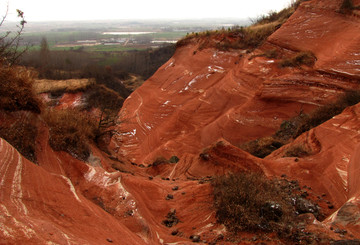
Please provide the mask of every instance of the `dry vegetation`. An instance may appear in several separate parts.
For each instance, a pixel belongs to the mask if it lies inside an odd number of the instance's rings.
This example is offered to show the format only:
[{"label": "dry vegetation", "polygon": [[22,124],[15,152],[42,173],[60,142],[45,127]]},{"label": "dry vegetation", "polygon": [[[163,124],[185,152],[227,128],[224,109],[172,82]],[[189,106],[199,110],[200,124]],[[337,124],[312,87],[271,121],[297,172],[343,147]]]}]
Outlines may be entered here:
[{"label": "dry vegetation", "polygon": [[90,154],[90,149],[89,145],[95,139],[98,129],[95,120],[78,110],[74,109],[68,109],[64,110],[46,110],[43,115],[45,121],[49,127],[49,141],[50,145],[54,150],[59,151],[65,151],[82,160],[86,160]]},{"label": "dry vegetation", "polygon": [[352,0],[343,0],[340,7],[339,12],[343,14],[347,14],[352,12],[352,11],[356,9],[360,9],[360,7],[354,5]]},{"label": "dry vegetation", "polygon": [[287,244],[313,244],[314,238],[325,243],[330,241],[325,237],[320,238],[319,234],[312,234],[304,231],[300,228],[298,215],[305,213],[312,213],[316,218],[320,220],[324,218],[318,205],[314,202],[307,199],[302,195],[297,181],[289,181],[285,179],[268,179],[263,175],[257,173],[243,172],[236,174],[232,174],[216,178],[212,183],[214,190],[214,206],[216,210],[217,221],[225,225],[229,231],[235,234],[242,231],[254,233],[258,235],[262,233],[271,233],[275,234],[275,239],[285,240]]},{"label": "dry vegetation", "polygon": [[[40,113],[42,106],[40,100],[36,98],[32,90],[32,82],[33,78],[31,72],[23,68],[14,66],[9,66],[5,64],[0,64],[0,110],[3,116],[9,120],[0,123],[0,136],[10,143],[12,145],[24,156],[31,161],[36,162],[35,149],[35,140],[37,135],[36,120],[36,115]],[[31,113],[26,115],[14,114],[20,111],[30,111]],[[25,118],[13,118],[17,116]]]},{"label": "dry vegetation", "polygon": [[[330,119],[334,116],[340,114],[345,108],[356,104],[360,102],[360,91],[348,91],[334,102],[321,106],[312,112],[308,114],[301,113],[297,116],[288,120],[285,120],[281,125],[279,129],[274,135],[265,137],[244,143],[239,147],[257,157],[263,158],[275,150],[288,143],[303,133],[321,124]],[[309,149],[302,147],[302,149],[293,149],[293,153],[286,152],[285,156],[295,156],[302,157],[310,154]]]},{"label": "dry vegetation", "polygon": [[189,34],[184,38],[177,42],[177,48],[188,44],[193,40],[200,40],[199,45],[199,50],[206,48],[216,48],[220,50],[227,51],[231,49],[254,49],[258,47],[292,15],[301,2],[306,0],[298,0],[288,7],[279,12],[271,12],[267,15],[260,17],[258,20],[254,21],[254,24],[248,27],[234,27],[227,30],[224,29],[215,31],[208,31],[200,33],[195,33]]},{"label": "dry vegetation", "polygon": [[312,66],[314,65],[316,60],[316,56],[310,51],[303,51],[297,53],[293,56],[289,58],[285,58],[281,60],[279,64],[281,68],[282,67],[295,67],[303,65]]},{"label": "dry vegetation", "polygon": [[32,162],[36,163],[36,154],[35,156],[36,142],[37,131],[36,120],[36,116],[34,115],[28,117],[22,120],[20,120],[16,117],[21,115],[15,115],[8,112],[4,113],[6,117],[10,118],[12,122],[10,123],[4,123],[0,124],[0,137],[4,139],[14,147],[25,157]]},{"label": "dry vegetation", "polygon": [[40,113],[41,107],[41,103],[35,96],[32,89],[32,83],[33,79],[30,72],[24,68],[4,65],[0,65],[0,95],[1,93],[0,102],[0,109],[8,111],[15,111],[24,110],[31,111],[35,113]]},{"label": "dry vegetation", "polygon": [[59,80],[37,79],[39,80],[35,80],[33,84],[33,88],[36,93],[44,93],[51,92],[53,93],[58,91],[67,92],[75,92],[80,90],[84,90],[96,82],[92,79],[77,79]]}]

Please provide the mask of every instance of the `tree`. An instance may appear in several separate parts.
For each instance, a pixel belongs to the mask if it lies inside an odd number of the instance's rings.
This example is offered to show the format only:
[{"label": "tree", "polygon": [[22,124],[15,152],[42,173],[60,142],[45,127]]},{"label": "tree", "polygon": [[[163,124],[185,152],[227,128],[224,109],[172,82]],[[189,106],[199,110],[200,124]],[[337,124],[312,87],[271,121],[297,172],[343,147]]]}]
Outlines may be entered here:
[{"label": "tree", "polygon": [[[21,50],[19,48],[21,40],[21,36],[23,32],[26,23],[27,23],[24,18],[24,12],[18,9],[17,10],[17,15],[20,20],[19,25],[17,25],[17,30],[14,34],[10,31],[4,32],[6,33],[1,36],[0,37],[0,58],[3,63],[5,63],[10,66],[16,63],[21,55],[25,52],[27,51],[28,47],[25,48]],[[1,27],[6,19],[8,12],[8,5],[5,14],[0,21],[0,27]]]},{"label": "tree", "polygon": [[39,56],[40,60],[40,69],[42,72],[46,72],[50,59],[50,52],[47,40],[44,36],[41,41],[40,48],[40,52]]}]

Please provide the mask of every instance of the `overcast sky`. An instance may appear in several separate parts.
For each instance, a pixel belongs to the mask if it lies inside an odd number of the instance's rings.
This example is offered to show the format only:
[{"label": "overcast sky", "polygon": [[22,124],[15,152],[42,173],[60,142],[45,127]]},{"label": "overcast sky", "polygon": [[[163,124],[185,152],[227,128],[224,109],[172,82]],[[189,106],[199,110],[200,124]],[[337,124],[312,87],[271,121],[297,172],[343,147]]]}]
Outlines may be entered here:
[{"label": "overcast sky", "polygon": [[8,20],[16,20],[15,9],[21,9],[25,14],[25,19],[29,21],[70,20],[92,20],[137,19],[162,19],[169,18],[173,19],[214,18],[224,18],[229,17],[242,18],[257,17],[272,10],[276,11],[288,6],[292,0],[194,0],[178,0],[176,1],[168,0],[69,0],[0,0],[1,6],[1,16],[4,16],[7,2],[9,6]]}]

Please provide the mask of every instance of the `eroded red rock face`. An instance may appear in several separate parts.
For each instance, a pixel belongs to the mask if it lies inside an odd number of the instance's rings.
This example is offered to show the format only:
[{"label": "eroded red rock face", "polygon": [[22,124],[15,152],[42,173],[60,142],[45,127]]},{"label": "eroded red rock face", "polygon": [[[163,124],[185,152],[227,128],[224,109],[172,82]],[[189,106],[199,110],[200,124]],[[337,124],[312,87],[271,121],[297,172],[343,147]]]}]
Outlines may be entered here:
[{"label": "eroded red rock face", "polygon": [[[189,177],[225,173],[216,166],[201,167],[202,162],[197,159],[204,149],[218,140],[223,139],[233,145],[238,145],[251,139],[272,134],[283,120],[330,101],[345,90],[357,89],[359,72],[358,60],[360,44],[358,11],[354,11],[351,16],[338,13],[342,1],[306,1],[301,5],[293,16],[277,31],[268,40],[261,48],[248,55],[241,51],[223,52],[211,48],[199,51],[197,41],[178,49],[174,56],[152,77],[126,100],[121,115],[124,122],[120,128],[123,133],[120,138],[114,138],[113,150],[139,164],[149,165],[159,156],[169,157],[175,155],[181,159],[176,168],[163,170],[171,176],[182,175]],[[358,194],[359,186],[355,177],[358,172],[355,161],[357,154],[357,116],[345,111],[342,115],[300,137],[315,150],[312,155],[299,160],[273,155],[264,160],[252,159],[252,166],[259,166],[266,174],[278,176],[284,174],[314,188],[319,195],[324,194],[328,196],[334,206],[334,214],[323,224],[338,223],[359,227],[358,207]],[[312,51],[317,59],[313,67],[289,68],[279,68],[280,59],[270,59],[252,56],[275,48],[281,57],[289,57],[300,51]],[[338,125],[349,123],[353,130],[344,130],[339,126],[327,127],[331,123]],[[232,159],[241,166],[250,155]],[[122,145],[116,143],[121,137]],[[281,156],[286,148],[279,150]],[[225,164],[232,169],[239,168]],[[357,234],[356,227],[352,231]],[[360,3],[354,0],[355,5]],[[346,218],[351,213],[351,218]]]},{"label": "eroded red rock face", "polygon": [[[274,152],[265,159],[259,159],[235,147],[244,142],[274,133],[283,120],[296,115],[301,111],[308,111],[330,100],[347,89],[358,88],[357,52],[360,48],[357,17],[336,13],[342,1],[318,1],[305,1],[285,25],[273,34],[262,47],[250,53],[240,50],[224,52],[213,49],[198,50],[198,43],[195,41],[178,49],[174,56],[126,100],[120,115],[123,122],[111,143],[110,156],[93,146],[91,155],[87,162],[77,160],[67,153],[53,151],[48,144],[48,131],[40,117],[36,149],[37,165],[28,161],[4,140],[0,138],[0,244],[191,244],[190,235],[200,235],[202,241],[211,242],[221,237],[226,231],[224,226],[216,223],[215,211],[212,204],[212,188],[209,182],[211,176],[248,170],[278,177],[285,174],[289,179],[295,179],[307,187],[322,200],[321,204],[327,217],[321,223],[309,216],[308,227],[336,239],[360,238],[360,172],[359,119],[360,106],[356,105],[346,109],[343,113],[302,135],[298,139]],[[318,57],[314,67],[278,68],[282,57],[288,57],[300,50],[310,50]],[[311,151],[307,157],[283,157],[288,149],[298,145],[306,146]],[[60,107],[73,106],[79,95],[66,95],[61,99]],[[161,156],[167,159],[174,155],[180,158],[179,162],[153,165],[153,161]],[[280,55],[279,59],[270,59],[256,55],[275,48]],[[242,234],[244,244],[251,244],[253,234]],[[335,233],[336,229],[347,229],[348,234]]]},{"label": "eroded red rock face", "polygon": [[[177,50],[176,54],[143,85],[132,94],[126,101],[121,115],[124,122],[121,129],[124,133],[121,138],[125,142],[120,146],[115,145],[118,139],[114,139],[114,149],[136,162],[149,164],[158,156],[169,157],[173,155],[181,156],[186,153],[197,153],[221,137],[235,145],[272,133],[284,119],[294,116],[303,110],[307,111],[315,106],[326,102],[346,89],[353,89],[358,87],[357,79],[359,72],[358,60],[360,44],[358,19],[354,16],[344,15],[337,12],[341,4],[340,0],[327,4],[323,1],[305,1],[287,22],[269,38],[267,43],[253,53],[245,54],[243,50],[224,52],[213,49],[198,50],[198,43],[194,42]],[[301,68],[279,68],[280,59],[270,59],[253,56],[275,48],[280,56],[288,57],[299,51],[311,51],[318,57],[313,69],[305,66]]]}]

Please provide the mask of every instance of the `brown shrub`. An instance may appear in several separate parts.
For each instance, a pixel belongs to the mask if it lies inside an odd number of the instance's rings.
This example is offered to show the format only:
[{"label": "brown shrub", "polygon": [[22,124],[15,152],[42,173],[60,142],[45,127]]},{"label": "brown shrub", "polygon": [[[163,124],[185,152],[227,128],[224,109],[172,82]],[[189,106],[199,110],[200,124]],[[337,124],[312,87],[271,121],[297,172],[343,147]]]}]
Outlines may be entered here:
[{"label": "brown shrub", "polygon": [[96,85],[93,85],[87,90],[86,94],[86,98],[87,104],[89,108],[93,107],[98,108],[102,110],[106,110],[105,109],[113,111],[117,113],[122,106],[124,99],[117,93],[111,89],[107,88],[105,85],[99,84],[94,84]]},{"label": "brown shrub", "polygon": [[284,156],[285,157],[303,157],[307,156],[311,154],[311,151],[303,145],[301,145],[297,144],[299,145],[294,145],[290,147],[285,151]]},{"label": "brown shrub", "polygon": [[280,63],[279,62],[280,67],[294,67],[303,65],[312,66],[313,66],[316,60],[316,58],[314,54],[312,52],[308,51],[304,51],[296,54],[290,58],[283,59]]},{"label": "brown shrub", "polygon": [[257,232],[255,231],[277,232],[285,230],[287,226],[291,226],[295,217],[289,197],[274,181],[268,179],[263,175],[255,173],[244,173],[233,174],[216,178],[212,183],[214,190],[214,204],[216,211],[216,215],[218,222],[223,223],[231,232],[246,231]]},{"label": "brown shrub", "polygon": [[90,118],[86,114],[79,111],[75,109],[66,109],[64,110],[48,110],[44,112],[43,117],[49,127],[49,141],[50,145],[54,150],[59,151],[65,151],[69,153],[75,157],[85,161],[89,157],[90,153],[89,143],[95,139],[98,129],[95,121]]},{"label": "brown shrub", "polygon": [[256,140],[247,142],[241,145],[240,146],[241,149],[257,157],[262,158],[263,158],[270,154],[270,153],[284,145],[284,142],[271,136],[267,137],[265,137],[257,139]]},{"label": "brown shrub", "polygon": [[314,240],[322,244],[329,244],[329,238],[319,233],[304,232],[303,225],[299,221],[304,218],[298,215],[307,213],[311,213],[319,220],[323,220],[324,216],[316,201],[312,201],[315,196],[301,190],[298,181],[294,180],[290,181],[286,179],[268,179],[263,175],[257,173],[245,172],[218,177],[212,181],[214,200],[214,206],[216,210],[216,217],[218,222],[224,224],[228,230],[234,234],[238,232],[243,231],[258,234],[271,232],[271,241],[277,241],[282,240],[281,244],[313,244]]},{"label": "brown shrub", "polygon": [[[31,116],[24,120],[17,120],[13,123],[6,125],[4,124],[0,125],[0,137],[3,138],[20,152],[24,157],[33,162],[36,163],[37,161],[35,153],[36,144],[37,128],[35,123],[37,119],[33,117],[35,116]],[[7,115],[8,118],[14,117],[11,115]]]},{"label": "brown shrub", "polygon": [[0,109],[8,111],[28,110],[36,113],[40,113],[41,103],[35,96],[32,89],[32,79],[31,75],[29,71],[23,68],[19,67],[9,67],[4,65],[0,65],[0,95],[1,93],[0,102]]},{"label": "brown shrub", "polygon": [[344,14],[352,12],[352,10],[356,9],[356,7],[354,5],[352,0],[343,0],[339,10],[340,13]]}]

